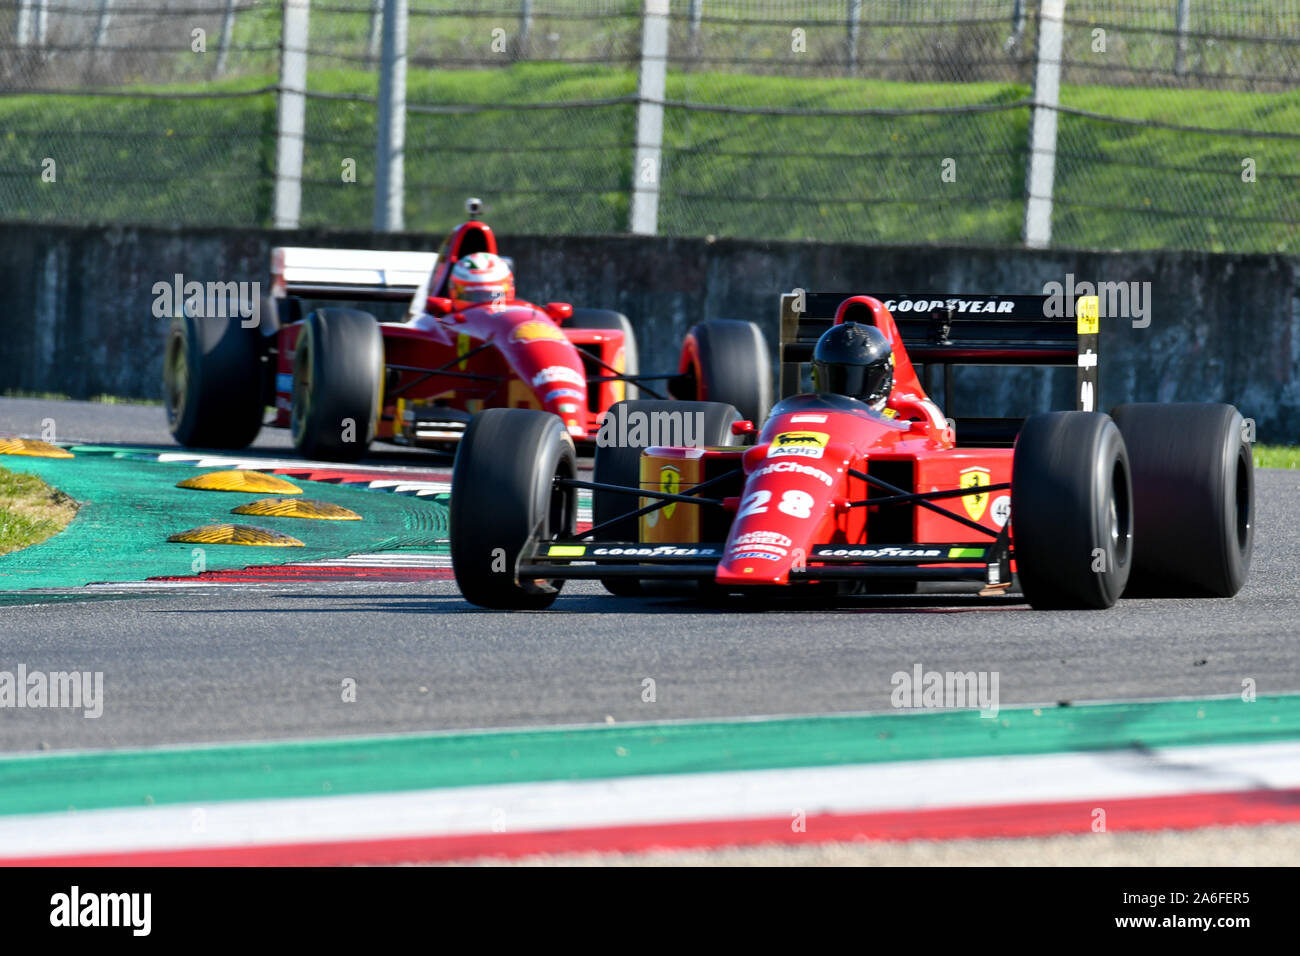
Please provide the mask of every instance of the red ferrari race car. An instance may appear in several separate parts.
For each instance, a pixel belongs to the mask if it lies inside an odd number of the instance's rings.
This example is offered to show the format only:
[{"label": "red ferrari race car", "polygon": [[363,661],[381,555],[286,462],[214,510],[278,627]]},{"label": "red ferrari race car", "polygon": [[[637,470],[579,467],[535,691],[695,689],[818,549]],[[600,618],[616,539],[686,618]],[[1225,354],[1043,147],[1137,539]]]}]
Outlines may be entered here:
[{"label": "red ferrari race car", "polygon": [[[621,313],[554,302],[539,306],[515,297],[512,261],[498,256],[496,240],[489,226],[473,218],[454,229],[437,253],[281,248],[273,250],[271,297],[255,318],[186,314],[172,320],[164,356],[165,401],[171,433],[183,446],[238,449],[252,442],[264,423],[266,406],[274,406],[273,426],[290,428],[296,448],[306,457],[334,461],[359,460],[373,440],[446,449],[461,438],[475,415],[485,409],[532,409],[553,416],[567,436],[581,443],[595,441],[603,412],[634,394],[725,401],[753,417],[765,414],[771,402],[768,348],[754,323],[723,319],[697,323],[685,337],[677,370],[657,375],[640,375],[635,337],[629,320]],[[405,320],[381,322],[356,304],[408,302]],[[312,308],[316,299],[350,306]],[[482,205],[473,199],[466,207],[476,217]]]},{"label": "red ferrari race car", "polygon": [[[651,582],[694,581],[705,594],[823,594],[907,592],[926,581],[980,582],[983,595],[1004,595],[1014,583],[1035,608],[1107,608],[1123,595],[1232,597],[1242,586],[1253,553],[1253,461],[1236,408],[1221,404],[1128,404],[1107,415],[1096,411],[1098,322],[1096,298],[1080,299],[1077,318],[1046,318],[1044,295],[858,295],[806,293],[781,300],[781,399],[760,429],[728,403],[628,401],[614,407],[621,419],[698,415],[703,440],[695,444],[602,443],[596,451],[592,481],[579,480],[570,438],[557,418],[528,410],[496,409],[475,418],[457,452],[450,505],[451,549],[456,580],[467,601],[489,608],[541,608],[552,604],[566,579],[598,579],[615,595],[637,594]],[[952,366],[959,365],[1061,365],[1077,367],[1077,409],[1010,418],[946,418],[921,384],[942,369],[950,408]],[[592,490],[594,525],[584,533],[574,531],[578,489]],[[813,391],[799,392],[807,363],[812,363]]]}]

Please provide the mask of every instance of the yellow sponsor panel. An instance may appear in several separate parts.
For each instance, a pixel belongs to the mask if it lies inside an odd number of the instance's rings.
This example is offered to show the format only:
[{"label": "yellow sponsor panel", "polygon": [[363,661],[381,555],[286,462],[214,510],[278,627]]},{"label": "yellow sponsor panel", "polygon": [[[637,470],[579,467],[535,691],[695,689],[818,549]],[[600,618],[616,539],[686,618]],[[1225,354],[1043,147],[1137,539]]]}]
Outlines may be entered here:
[{"label": "yellow sponsor panel", "polygon": [[278,494],[296,495],[303,493],[299,487],[277,476],[246,470],[224,470],[204,474],[178,482],[177,487],[189,489],[249,493]]},{"label": "yellow sponsor panel", "polygon": [[510,341],[537,341],[541,340],[560,341],[566,341],[567,338],[562,331],[550,323],[539,320],[530,320],[524,322],[513,329],[510,336]]},{"label": "yellow sponsor panel", "polygon": [[1099,296],[1080,296],[1076,303],[1077,330],[1078,334],[1097,334],[1099,330]]},{"label": "yellow sponsor panel", "polygon": [[513,378],[508,384],[507,399],[507,406],[513,408],[527,408],[544,410],[532,389],[526,383]]},{"label": "yellow sponsor panel", "polygon": [[55,445],[39,440],[16,438],[0,438],[0,454],[18,456],[54,458],[74,458],[73,454]]},{"label": "yellow sponsor panel", "polygon": [[305,499],[289,498],[266,498],[231,509],[233,514],[327,520],[362,520],[362,516],[351,510],[331,503]]},{"label": "yellow sponsor panel", "polygon": [[556,545],[552,545],[548,548],[547,557],[553,557],[570,558],[583,556],[586,550],[585,546]]},{"label": "yellow sponsor panel", "polygon": [[[990,472],[984,467],[973,467],[962,470],[960,478],[960,488],[979,488],[990,484]],[[979,492],[974,494],[963,496],[962,501],[968,514],[972,520],[980,520],[987,508],[989,496],[989,492]]]},{"label": "yellow sponsor panel", "polygon": [[203,544],[220,544],[273,547],[304,547],[303,542],[291,536],[271,530],[249,525],[223,524],[212,524],[198,527],[169,536],[167,541],[178,543]]},{"label": "yellow sponsor panel", "polygon": [[[700,507],[670,501],[667,505],[640,518],[640,541],[650,543],[690,542],[699,540]],[[702,480],[703,458],[683,458],[643,455],[640,464],[640,486],[644,489],[681,495]],[[638,498],[640,508],[655,503],[660,499]]]}]

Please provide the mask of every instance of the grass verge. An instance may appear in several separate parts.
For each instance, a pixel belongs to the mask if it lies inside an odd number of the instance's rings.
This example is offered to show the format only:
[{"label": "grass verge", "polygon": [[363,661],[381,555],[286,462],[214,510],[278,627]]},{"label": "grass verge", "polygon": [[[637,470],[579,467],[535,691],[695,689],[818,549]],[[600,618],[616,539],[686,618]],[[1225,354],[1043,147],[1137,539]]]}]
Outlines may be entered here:
[{"label": "grass verge", "polygon": [[1256,468],[1270,468],[1293,469],[1300,468],[1300,447],[1295,446],[1258,444],[1253,448]]},{"label": "grass verge", "polygon": [[0,554],[18,550],[41,542],[63,530],[77,514],[77,504],[71,497],[51,487],[36,476],[8,471],[0,467]]}]

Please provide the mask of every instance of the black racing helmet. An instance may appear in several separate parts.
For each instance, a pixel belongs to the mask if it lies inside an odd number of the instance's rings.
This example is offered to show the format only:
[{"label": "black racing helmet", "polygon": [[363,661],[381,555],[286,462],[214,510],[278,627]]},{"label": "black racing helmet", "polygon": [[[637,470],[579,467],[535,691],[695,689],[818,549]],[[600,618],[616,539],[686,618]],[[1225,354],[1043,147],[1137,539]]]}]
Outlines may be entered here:
[{"label": "black racing helmet", "polygon": [[876,405],[886,400],[893,386],[893,357],[889,341],[877,327],[853,322],[844,322],[829,329],[818,339],[812,355],[812,379],[815,392],[844,395],[858,399],[870,405]]}]

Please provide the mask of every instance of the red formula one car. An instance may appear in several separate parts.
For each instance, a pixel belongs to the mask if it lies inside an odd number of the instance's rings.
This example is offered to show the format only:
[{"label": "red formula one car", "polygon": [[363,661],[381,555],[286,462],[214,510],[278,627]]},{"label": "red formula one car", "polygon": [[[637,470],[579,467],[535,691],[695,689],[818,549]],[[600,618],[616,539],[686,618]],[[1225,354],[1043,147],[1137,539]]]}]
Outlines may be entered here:
[{"label": "red formula one car", "polygon": [[[582,444],[595,441],[603,412],[633,394],[724,400],[754,416],[764,415],[771,402],[768,350],[760,330],[750,322],[723,319],[699,323],[686,335],[677,369],[660,375],[640,375],[634,331],[624,314],[554,302],[539,306],[513,296],[513,275],[507,275],[483,302],[457,297],[474,291],[456,284],[460,270],[473,277],[472,263],[482,258],[485,272],[513,264],[497,256],[497,242],[489,226],[473,218],[454,229],[437,253],[280,248],[273,251],[272,295],[255,318],[186,314],[172,320],[164,356],[165,400],[171,432],[183,446],[236,449],[251,443],[263,425],[267,405],[275,409],[271,426],[290,428],[297,448],[306,457],[336,461],[357,461],[374,440],[444,449],[454,447],[477,412],[492,408],[531,409],[552,415],[569,437]],[[405,320],[381,322],[359,305],[407,302]],[[471,215],[482,208],[471,199]]]},{"label": "red formula one car", "polygon": [[[1253,462],[1236,408],[1221,404],[1124,405],[1109,415],[1093,411],[1098,382],[1096,299],[1080,299],[1077,318],[1046,319],[1043,296],[806,294],[782,298],[782,399],[759,429],[727,404],[632,401],[615,406],[620,419],[697,415],[703,442],[673,445],[626,441],[597,448],[592,482],[578,480],[570,438],[554,417],[521,410],[497,410],[476,419],[458,450],[451,500],[452,557],[457,582],[468,601],[490,608],[539,608],[551,604],[567,578],[599,579],[613,594],[636,594],[650,582],[691,581],[707,593],[873,593],[914,590],[920,581],[979,581],[984,595],[1003,594],[1014,583],[1037,608],[1106,608],[1124,594],[1232,596],[1245,580],[1253,545]],[[942,368],[950,407],[953,365],[1065,365],[1077,368],[1077,410],[1035,414],[1025,419],[947,419],[927,394],[914,361],[929,379]],[[892,386],[877,408],[843,394],[799,392],[803,366],[826,331],[845,323],[872,327],[892,361]],[[576,492],[593,490],[594,527],[575,534]]]}]

